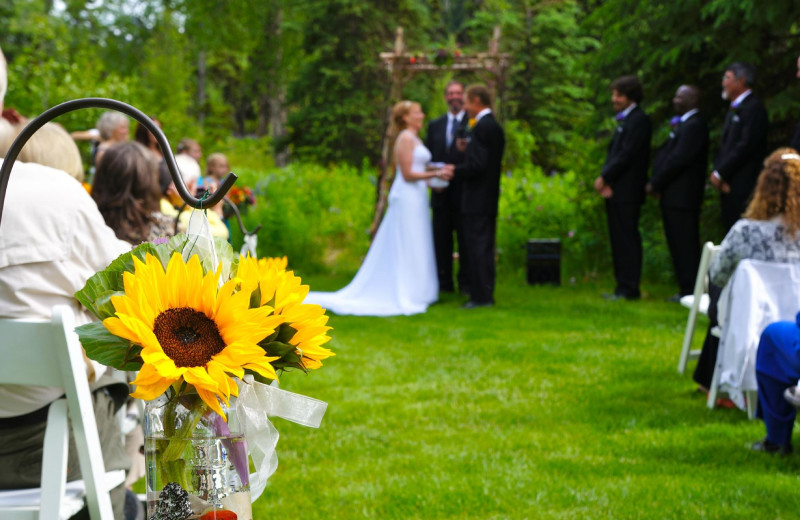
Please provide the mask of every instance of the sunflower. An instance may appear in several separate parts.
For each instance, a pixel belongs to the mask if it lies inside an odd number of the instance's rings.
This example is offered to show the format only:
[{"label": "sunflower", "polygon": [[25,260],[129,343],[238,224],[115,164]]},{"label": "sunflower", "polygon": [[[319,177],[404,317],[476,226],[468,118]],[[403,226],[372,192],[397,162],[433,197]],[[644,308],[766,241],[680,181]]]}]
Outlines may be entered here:
[{"label": "sunflower", "polygon": [[238,388],[231,376],[243,377],[245,368],[270,379],[276,379],[277,375],[270,362],[278,358],[268,357],[258,343],[273,332],[284,319],[272,314],[272,306],[249,308],[250,293],[235,290],[242,280],[235,278],[219,287],[219,270],[205,274],[196,254],[185,263],[180,253],[174,253],[165,269],[156,257],[147,254],[144,262],[133,256],[134,272],[123,273],[124,295],[110,298],[117,315],[104,320],[103,324],[110,332],[142,347],[141,356],[144,363],[132,384],[137,385],[133,397],[151,400],[165,392],[172,384],[184,382],[193,386],[200,398],[212,409],[224,417],[220,401],[228,404],[230,395],[238,395]]},{"label": "sunflower", "polygon": [[242,291],[250,293],[259,288],[261,306],[269,304],[274,307],[274,313],[283,319],[283,326],[289,326],[293,331],[288,343],[295,347],[303,369],[307,370],[321,368],[322,360],[335,355],[331,350],[321,346],[331,340],[327,333],[332,328],[327,325],[328,317],[322,307],[316,304],[307,304],[303,302],[309,291],[309,286],[301,284],[301,279],[291,271],[286,271],[287,262],[285,258],[254,259],[241,257],[239,263],[238,270],[239,278],[247,281],[242,283]]}]

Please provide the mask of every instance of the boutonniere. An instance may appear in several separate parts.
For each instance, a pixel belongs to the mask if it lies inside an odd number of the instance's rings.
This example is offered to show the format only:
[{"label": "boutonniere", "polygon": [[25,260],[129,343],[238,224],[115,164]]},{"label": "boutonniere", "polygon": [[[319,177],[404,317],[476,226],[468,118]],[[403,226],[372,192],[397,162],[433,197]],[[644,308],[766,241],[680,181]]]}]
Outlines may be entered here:
[{"label": "boutonniere", "polygon": [[468,121],[468,129],[471,130],[475,127],[477,123],[477,119],[475,118],[470,118]]}]

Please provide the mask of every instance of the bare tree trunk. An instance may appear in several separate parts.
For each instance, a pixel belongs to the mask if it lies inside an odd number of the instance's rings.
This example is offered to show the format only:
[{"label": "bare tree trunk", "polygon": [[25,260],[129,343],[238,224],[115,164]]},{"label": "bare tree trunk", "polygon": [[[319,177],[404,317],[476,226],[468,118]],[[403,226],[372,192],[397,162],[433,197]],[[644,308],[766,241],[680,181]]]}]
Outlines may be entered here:
[{"label": "bare tree trunk", "polygon": [[[275,53],[273,74],[269,75],[273,80],[268,92],[267,104],[261,109],[267,109],[272,141],[279,144],[280,150],[276,146],[275,157],[275,164],[280,167],[287,166],[289,159],[288,150],[285,146],[287,114],[286,107],[286,85],[281,79],[281,75],[276,73],[280,70],[282,63],[282,46],[278,45]],[[280,39],[282,29],[283,9],[279,9],[272,21],[270,31],[276,40]]]},{"label": "bare tree trunk", "polygon": [[204,51],[200,51],[198,54],[197,75],[197,108],[198,106],[197,116],[198,122],[202,125],[204,122],[206,115],[205,111],[206,101],[206,92],[205,88],[206,80],[206,60]]}]

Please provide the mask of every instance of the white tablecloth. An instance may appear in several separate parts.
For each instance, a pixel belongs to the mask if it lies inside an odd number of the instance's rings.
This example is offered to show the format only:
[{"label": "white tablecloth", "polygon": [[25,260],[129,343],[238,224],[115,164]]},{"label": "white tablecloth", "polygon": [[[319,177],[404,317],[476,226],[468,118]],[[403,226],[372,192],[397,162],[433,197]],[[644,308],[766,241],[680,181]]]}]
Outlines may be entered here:
[{"label": "white tablecloth", "polygon": [[755,371],[756,354],[760,335],[769,323],[783,320],[794,321],[800,306],[800,265],[752,260],[743,260],[738,265],[732,277],[723,289],[718,305],[718,319],[722,332],[717,359],[717,366],[721,376],[720,381],[723,390],[729,392],[731,398],[740,408],[746,409],[743,392],[757,390]]}]

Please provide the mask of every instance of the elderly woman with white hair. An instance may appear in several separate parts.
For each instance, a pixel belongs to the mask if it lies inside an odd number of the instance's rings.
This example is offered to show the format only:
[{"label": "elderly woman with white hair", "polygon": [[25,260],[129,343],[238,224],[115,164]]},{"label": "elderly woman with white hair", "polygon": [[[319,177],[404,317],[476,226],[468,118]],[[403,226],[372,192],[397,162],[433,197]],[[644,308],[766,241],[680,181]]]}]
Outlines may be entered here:
[{"label": "elderly woman with white hair", "polygon": [[98,164],[104,152],[112,145],[128,141],[130,136],[129,131],[129,121],[126,116],[118,112],[113,111],[109,111],[102,114],[96,125],[100,135],[100,142],[95,152],[94,159],[95,166]]}]

